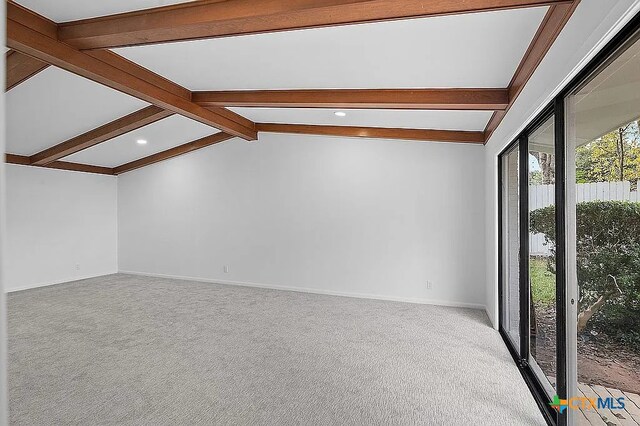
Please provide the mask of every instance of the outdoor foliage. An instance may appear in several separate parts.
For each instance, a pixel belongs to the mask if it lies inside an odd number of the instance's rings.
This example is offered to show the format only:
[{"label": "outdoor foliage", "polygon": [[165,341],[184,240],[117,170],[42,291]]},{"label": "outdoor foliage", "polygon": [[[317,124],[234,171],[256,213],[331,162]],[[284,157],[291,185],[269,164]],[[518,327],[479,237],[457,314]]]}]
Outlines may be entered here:
[{"label": "outdoor foliage", "polygon": [[[586,323],[583,331],[595,331],[604,333],[627,344],[640,348],[640,203],[616,201],[595,201],[577,203],[577,272],[580,291],[579,311]],[[552,256],[548,261],[548,269],[555,273],[555,205],[532,211],[530,218],[532,232],[544,234],[546,240],[552,248]]]},{"label": "outdoor foliage", "polygon": [[635,190],[635,183],[640,177],[640,135],[639,122],[633,121],[608,133],[593,141],[577,148],[576,153],[576,173],[577,183],[582,183],[612,181],[623,181],[627,180],[632,182],[632,186]]},{"label": "outdoor foliage", "polygon": [[532,285],[531,292],[534,305],[547,307],[555,304],[556,298],[556,284],[555,273],[551,272],[548,267],[546,258],[542,257],[530,257],[530,278]]}]

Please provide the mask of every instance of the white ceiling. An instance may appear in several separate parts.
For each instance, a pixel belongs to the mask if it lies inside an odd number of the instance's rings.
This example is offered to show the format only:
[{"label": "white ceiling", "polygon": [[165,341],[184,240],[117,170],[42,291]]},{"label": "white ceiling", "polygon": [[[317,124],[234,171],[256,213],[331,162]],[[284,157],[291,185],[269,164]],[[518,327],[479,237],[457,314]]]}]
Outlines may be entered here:
[{"label": "white ceiling", "polygon": [[184,3],[191,0],[79,0],[14,0],[15,2],[36,12],[58,23],[74,20],[91,18],[101,16],[157,7],[171,4]]},{"label": "white ceiling", "polygon": [[[116,49],[118,53],[192,90],[218,90],[340,88],[507,87],[548,7],[538,7],[494,12],[447,16],[214,39]],[[50,67],[7,93],[8,153],[31,155],[144,107],[147,103],[54,67]],[[492,115],[492,111],[447,111],[346,109],[347,117],[336,117],[332,109],[278,108],[230,108],[255,122],[482,131]],[[184,117],[176,115],[65,158],[65,161],[113,167],[213,134],[217,130]],[[21,4],[58,22],[79,19],[185,2],[185,0],[114,0],[101,2],[81,0],[18,0]],[[148,145],[136,144],[137,139],[148,139]]]},{"label": "white ceiling", "polygon": [[22,155],[31,155],[93,129],[144,107],[148,104],[130,96],[54,67],[49,67],[6,93],[7,140],[7,152]]},{"label": "white ceiling", "polygon": [[[157,122],[64,158],[63,160],[80,163],[110,167],[115,167],[171,148],[218,132],[211,127],[178,115],[174,115]],[[135,141],[142,139],[148,140],[146,145],[140,145]]]},{"label": "white ceiling", "polygon": [[342,109],[347,115],[343,117],[337,117],[334,113],[339,110],[333,109],[279,108],[244,108],[229,108],[254,122],[270,123],[354,126],[387,127],[448,130],[483,130],[494,111],[448,111],[408,110],[384,110]]},{"label": "white ceiling", "polygon": [[396,21],[253,35],[116,49],[116,52],[192,90],[291,89],[314,88],[410,88],[433,87],[507,87],[546,11],[546,7],[521,9]]}]

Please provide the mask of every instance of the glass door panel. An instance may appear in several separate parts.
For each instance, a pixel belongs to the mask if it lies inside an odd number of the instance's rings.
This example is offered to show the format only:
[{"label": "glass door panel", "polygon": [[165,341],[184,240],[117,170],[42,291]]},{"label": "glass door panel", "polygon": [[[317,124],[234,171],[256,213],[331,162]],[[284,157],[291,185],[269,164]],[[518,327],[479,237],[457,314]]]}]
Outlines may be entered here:
[{"label": "glass door panel", "polygon": [[519,317],[520,307],[519,275],[520,271],[519,261],[520,243],[519,231],[520,223],[519,217],[520,213],[519,202],[520,193],[519,186],[519,150],[517,145],[501,157],[502,207],[502,239],[501,243],[502,251],[502,291],[501,310],[502,314],[501,323],[516,352],[520,354],[520,321]]},{"label": "glass door panel", "polygon": [[528,155],[529,242],[529,363],[549,396],[555,395],[556,369],[556,291],[555,246],[556,242],[555,225],[556,221],[555,206],[556,181],[555,174],[555,136],[554,117],[552,116],[528,136]]},{"label": "glass door panel", "polygon": [[[576,396],[604,389],[605,395],[626,396],[640,394],[640,133],[640,42],[637,35],[628,42],[622,51],[566,98],[567,144],[567,273],[568,295],[574,302],[571,306],[568,336],[570,344],[569,371],[571,395]],[[630,411],[619,409],[597,409],[601,419],[614,417],[622,424],[633,421]],[[633,407],[632,402],[627,398],[628,407]]]}]

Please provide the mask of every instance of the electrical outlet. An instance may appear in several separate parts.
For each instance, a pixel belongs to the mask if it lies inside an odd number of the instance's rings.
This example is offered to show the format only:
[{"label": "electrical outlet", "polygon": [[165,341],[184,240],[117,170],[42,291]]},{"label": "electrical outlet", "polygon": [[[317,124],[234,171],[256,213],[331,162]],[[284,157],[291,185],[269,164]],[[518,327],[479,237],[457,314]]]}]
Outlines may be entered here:
[{"label": "electrical outlet", "polygon": [[223,269],[224,271],[224,273],[229,273],[229,267],[228,265],[224,265]]},{"label": "electrical outlet", "polygon": [[80,264],[76,264],[75,267],[76,270],[80,270]]},{"label": "electrical outlet", "polygon": [[431,290],[432,288],[432,283],[431,281],[427,281],[426,284],[426,288],[427,290]]}]

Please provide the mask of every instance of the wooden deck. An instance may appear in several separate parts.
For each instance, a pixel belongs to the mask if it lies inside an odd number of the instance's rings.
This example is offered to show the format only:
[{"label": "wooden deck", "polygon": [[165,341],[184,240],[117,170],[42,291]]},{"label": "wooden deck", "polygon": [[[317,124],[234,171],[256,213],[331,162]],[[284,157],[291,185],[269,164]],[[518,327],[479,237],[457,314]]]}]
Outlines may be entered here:
[{"label": "wooden deck", "polygon": [[625,397],[625,410],[613,410],[607,409],[595,410],[593,409],[581,410],[578,415],[578,420],[576,424],[580,426],[587,426],[591,425],[598,426],[609,426],[613,425],[630,426],[640,426],[640,396],[636,394],[615,389],[608,388],[598,385],[579,384],[578,388],[581,396],[597,399],[599,397],[605,398],[610,397],[616,398]]}]

